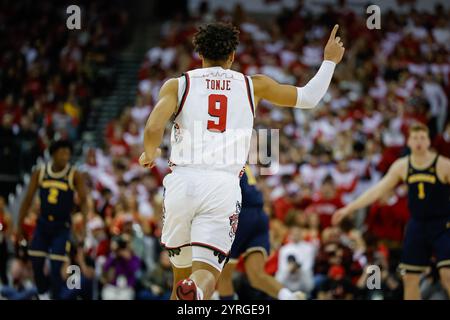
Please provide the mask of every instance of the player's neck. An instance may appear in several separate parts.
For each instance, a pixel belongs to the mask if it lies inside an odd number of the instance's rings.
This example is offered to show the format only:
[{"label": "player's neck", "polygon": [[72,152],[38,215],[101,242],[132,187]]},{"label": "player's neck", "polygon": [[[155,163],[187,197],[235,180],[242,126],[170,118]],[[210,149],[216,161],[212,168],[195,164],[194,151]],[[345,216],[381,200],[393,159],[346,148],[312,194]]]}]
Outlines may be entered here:
[{"label": "player's neck", "polygon": [[202,64],[202,68],[208,68],[219,67],[225,69],[226,69],[229,67],[225,64],[216,63],[212,62],[204,61]]},{"label": "player's neck", "polygon": [[421,152],[412,153],[411,156],[413,163],[414,163],[420,166],[421,165],[423,165],[430,161],[430,157],[431,159],[433,157],[433,153],[429,150],[425,150],[427,151]]},{"label": "player's neck", "polygon": [[61,172],[61,171],[65,169],[65,165],[64,167],[62,167],[54,163],[52,163],[51,166],[52,171],[55,173]]}]

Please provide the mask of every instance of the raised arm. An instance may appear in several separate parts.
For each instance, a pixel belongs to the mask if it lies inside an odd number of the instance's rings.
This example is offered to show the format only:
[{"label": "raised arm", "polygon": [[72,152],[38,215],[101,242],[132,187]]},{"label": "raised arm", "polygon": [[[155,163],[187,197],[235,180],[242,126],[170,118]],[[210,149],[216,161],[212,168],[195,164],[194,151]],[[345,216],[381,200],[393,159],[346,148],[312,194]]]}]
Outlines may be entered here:
[{"label": "raised arm", "polygon": [[376,184],[367,190],[360,196],[355,200],[339,210],[334,214],[332,218],[333,224],[337,224],[341,221],[346,217],[351,215],[355,211],[360,209],[366,207],[379,199],[384,194],[385,194],[391,190],[403,179],[406,174],[407,166],[407,158],[401,158],[394,162],[390,168],[387,174]]},{"label": "raised arm", "polygon": [[163,138],[164,131],[168,121],[170,120],[176,109],[178,98],[178,79],[170,79],[164,83],[160,90],[159,99],[155,107],[149,117],[144,130],[144,151],[139,160],[140,164],[145,167],[151,167],[154,160],[161,152],[159,148]]},{"label": "raised arm", "polygon": [[340,37],[336,37],[336,33],[339,25],[335,25],[331,33],[324,50],[324,60],[315,76],[303,87],[296,87],[291,85],[281,84],[267,76],[263,75],[256,75],[252,77],[256,102],[263,98],[276,105],[289,107],[304,108],[314,108],[323,97],[329,87],[336,64],[340,62],[343,56],[345,49],[342,42],[340,41]]}]

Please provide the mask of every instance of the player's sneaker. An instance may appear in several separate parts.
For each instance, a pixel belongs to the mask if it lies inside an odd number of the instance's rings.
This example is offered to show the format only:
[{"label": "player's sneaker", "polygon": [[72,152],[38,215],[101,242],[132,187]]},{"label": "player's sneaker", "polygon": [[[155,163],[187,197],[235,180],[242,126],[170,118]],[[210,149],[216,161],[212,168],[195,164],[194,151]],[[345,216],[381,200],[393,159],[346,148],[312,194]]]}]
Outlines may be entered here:
[{"label": "player's sneaker", "polygon": [[295,291],[297,292],[293,292],[292,295],[293,299],[291,300],[306,300],[306,298],[307,298],[305,293],[301,291]]},{"label": "player's sneaker", "polygon": [[194,281],[188,278],[178,282],[176,290],[176,293],[178,300],[199,300],[198,291],[197,287]]},{"label": "player's sneaker", "polygon": [[50,297],[49,293],[48,292],[44,292],[46,293],[38,294],[38,299],[41,300],[51,300]]}]

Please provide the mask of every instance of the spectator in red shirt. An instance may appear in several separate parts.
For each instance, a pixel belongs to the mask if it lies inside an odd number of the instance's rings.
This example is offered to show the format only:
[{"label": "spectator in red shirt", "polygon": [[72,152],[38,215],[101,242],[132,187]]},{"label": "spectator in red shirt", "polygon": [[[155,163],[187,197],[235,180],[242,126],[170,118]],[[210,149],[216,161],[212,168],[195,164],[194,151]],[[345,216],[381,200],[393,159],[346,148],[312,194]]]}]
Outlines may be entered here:
[{"label": "spectator in red shirt", "polygon": [[395,191],[386,194],[383,198],[372,205],[366,219],[366,223],[368,227],[369,232],[380,239],[398,242],[401,242],[403,238],[403,234],[409,215],[407,201],[406,197],[395,193]]},{"label": "spectator in red shirt", "polygon": [[321,229],[328,228],[331,224],[331,218],[335,211],[344,206],[341,198],[341,194],[337,190],[333,180],[331,176],[327,176],[324,180],[319,193],[314,196],[312,203],[306,210],[307,213],[312,214],[318,214],[320,221],[320,225]]}]

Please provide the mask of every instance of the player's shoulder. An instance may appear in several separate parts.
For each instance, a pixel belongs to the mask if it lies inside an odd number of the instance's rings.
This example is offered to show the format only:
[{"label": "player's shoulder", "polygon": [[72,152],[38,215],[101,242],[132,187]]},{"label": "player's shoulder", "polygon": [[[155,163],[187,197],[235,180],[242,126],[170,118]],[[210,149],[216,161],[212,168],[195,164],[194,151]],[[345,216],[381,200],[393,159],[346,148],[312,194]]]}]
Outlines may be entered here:
[{"label": "player's shoulder", "polygon": [[160,90],[160,92],[161,94],[173,92],[176,93],[178,90],[178,78],[170,78],[165,81]]},{"label": "player's shoulder", "polygon": [[395,174],[401,175],[403,177],[407,170],[408,164],[409,159],[407,155],[396,160],[391,166],[389,170],[391,172]]},{"label": "player's shoulder", "polygon": [[439,166],[447,168],[450,168],[450,158],[443,156],[444,155],[439,155],[439,157],[437,163],[438,168]]}]

